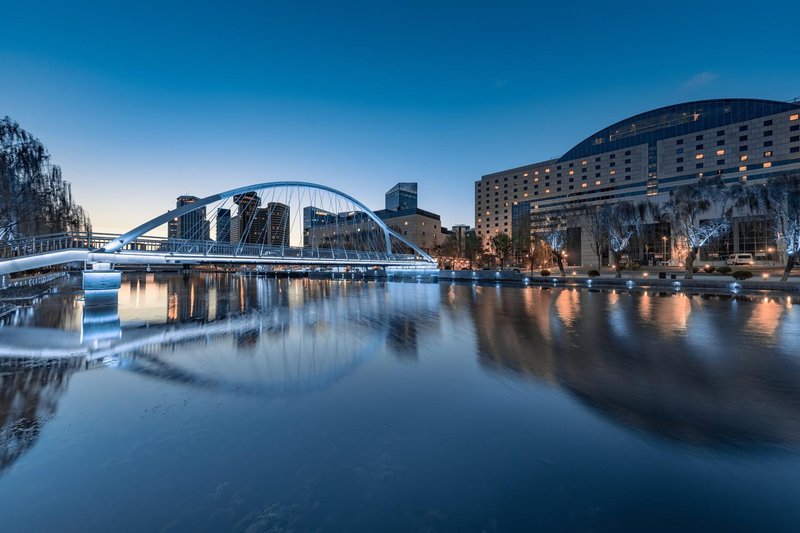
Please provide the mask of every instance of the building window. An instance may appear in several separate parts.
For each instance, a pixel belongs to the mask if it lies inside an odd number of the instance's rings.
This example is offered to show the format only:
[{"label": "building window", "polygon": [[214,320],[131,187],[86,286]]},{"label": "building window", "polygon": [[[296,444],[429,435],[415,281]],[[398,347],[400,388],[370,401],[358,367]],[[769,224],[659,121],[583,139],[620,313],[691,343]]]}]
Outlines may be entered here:
[{"label": "building window", "polygon": [[742,132],[747,131],[748,127],[747,125],[744,125],[739,127],[739,131]]},{"label": "building window", "polygon": [[800,146],[790,147],[790,153],[796,153],[800,152]]},{"label": "building window", "polygon": [[626,152],[625,150],[624,155],[627,156],[631,155],[631,151],[629,150],[627,151]]},{"label": "building window", "polygon": [[763,155],[765,157],[772,157],[773,153],[773,151],[769,150],[770,151],[765,151]]},{"label": "building window", "polygon": [[680,157],[676,159],[676,163],[682,163],[684,162],[684,158],[682,157]]},{"label": "building window", "polygon": [[794,114],[789,117],[790,122],[791,121],[795,121],[799,119],[797,118],[800,118],[800,115],[796,114]]},{"label": "building window", "polygon": [[772,136],[773,132],[772,130],[766,130],[768,131],[764,131],[763,136],[766,137]]},{"label": "building window", "polygon": [[741,145],[739,148],[739,152],[743,152],[748,150],[748,145]]},{"label": "building window", "polygon": [[704,158],[704,154],[700,153],[695,155],[695,159],[699,160]]},{"label": "building window", "polygon": [[773,120],[769,119],[771,120],[768,120],[764,121],[763,125],[766,127],[767,126],[771,126],[773,124]]},{"label": "building window", "polygon": [[738,170],[741,172],[743,172],[747,170],[747,166],[740,166]]},{"label": "building window", "polygon": [[742,135],[744,136],[740,136],[739,139],[740,142],[746,141],[748,140],[748,136],[746,135]]},{"label": "building window", "polygon": [[679,139],[676,141],[676,145],[683,145],[684,142],[683,139]]},{"label": "building window", "polygon": [[718,141],[717,141],[716,145],[719,146],[724,146],[725,142],[724,140],[720,140]]},{"label": "building window", "polygon": [[765,141],[763,144],[764,147],[771,147],[773,145],[773,141]]},{"label": "building window", "polygon": [[676,169],[677,172],[682,172],[684,169],[684,167],[682,166],[678,166]]},{"label": "building window", "polygon": [[684,149],[683,148],[679,148],[677,149],[676,150],[676,154],[682,154],[684,153]]},{"label": "building window", "polygon": [[772,165],[772,163],[770,162],[765,162],[764,164],[763,162],[763,167],[766,168],[770,168]]},{"label": "building window", "polygon": [[725,164],[725,160],[724,159],[720,159],[718,160],[717,161],[717,165],[723,165]]},{"label": "building window", "polygon": [[704,147],[704,145],[702,144],[697,144],[696,146],[696,150],[702,150]]},{"label": "building window", "polygon": [[718,130],[716,133],[716,134],[718,137],[726,135],[724,130]]},{"label": "building window", "polygon": [[697,163],[696,166],[697,169],[700,169],[704,167],[703,163]]},{"label": "building window", "polygon": [[794,136],[790,137],[790,142],[796,142],[800,141],[800,136]]},{"label": "building window", "polygon": [[739,158],[739,160],[743,162],[743,161],[747,161],[749,158],[749,156],[745,154],[746,155],[741,155]]},{"label": "building window", "polygon": [[697,135],[695,140],[698,141],[703,140],[703,135]]},{"label": "building window", "polygon": [[790,131],[796,131],[800,130],[800,124],[796,125],[794,125],[790,126]]},{"label": "building window", "polygon": [[601,181],[600,180],[596,180],[595,183],[596,187],[597,186],[601,185]]},{"label": "building window", "polygon": [[716,151],[716,155],[719,156],[726,154],[724,149],[719,149]]}]

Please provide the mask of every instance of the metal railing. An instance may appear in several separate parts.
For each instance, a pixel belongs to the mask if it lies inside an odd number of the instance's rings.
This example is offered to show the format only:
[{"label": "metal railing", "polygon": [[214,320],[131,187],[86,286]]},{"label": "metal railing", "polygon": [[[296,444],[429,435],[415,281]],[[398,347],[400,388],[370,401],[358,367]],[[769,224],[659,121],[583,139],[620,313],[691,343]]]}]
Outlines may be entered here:
[{"label": "metal railing", "polygon": [[[389,261],[412,262],[424,259],[414,254],[403,254],[328,247],[297,247],[277,245],[241,243],[228,243],[213,241],[202,241],[143,236],[127,244],[121,249],[120,253],[137,252],[179,255],[225,256],[246,258],[319,260],[326,261]],[[56,234],[39,236],[9,241],[0,241],[0,259],[11,259],[33,255],[74,249],[98,251],[120,236],[113,234],[86,232],[68,232]]]}]

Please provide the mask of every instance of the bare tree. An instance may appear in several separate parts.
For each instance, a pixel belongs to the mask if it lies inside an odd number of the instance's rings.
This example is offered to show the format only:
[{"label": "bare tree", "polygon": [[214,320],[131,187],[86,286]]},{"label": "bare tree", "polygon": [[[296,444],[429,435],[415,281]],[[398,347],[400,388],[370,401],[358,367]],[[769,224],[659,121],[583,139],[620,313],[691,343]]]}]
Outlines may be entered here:
[{"label": "bare tree", "polygon": [[796,263],[797,254],[800,253],[800,174],[785,173],[770,179],[767,183],[750,188],[751,204],[761,215],[766,216],[770,223],[779,247],[785,250],[787,258],[781,281],[787,281],[790,274]]},{"label": "bare tree", "polygon": [[567,241],[567,230],[578,214],[577,211],[571,210],[564,208],[557,208],[541,212],[536,212],[532,217],[532,224],[544,245],[549,249],[551,258],[557,265],[562,276],[566,276],[564,263]]},{"label": "bare tree", "polygon": [[625,201],[610,204],[606,204],[601,207],[601,218],[605,222],[609,245],[615,256],[615,277],[620,278],[623,267],[622,262],[622,256],[629,248],[633,239],[641,234],[641,230],[646,216],[646,203],[635,204]]},{"label": "bare tree", "polygon": [[50,162],[50,157],[42,143],[12,120],[6,117],[0,121],[0,240],[10,240],[27,236],[60,232],[90,230],[90,222],[83,209],[74,202],[70,184],[63,180],[60,168]]},{"label": "bare tree", "polygon": [[720,177],[700,178],[697,182],[678,187],[670,191],[670,199],[665,209],[671,214],[673,233],[685,240],[689,249],[685,262],[685,279],[692,279],[694,262],[702,248],[719,238],[730,230],[733,211],[737,205],[743,205],[744,196],[742,187],[738,184],[727,188]]},{"label": "bare tree", "polygon": [[602,262],[602,252],[608,248],[609,244],[608,232],[607,228],[608,224],[606,219],[607,211],[600,206],[589,206],[581,211],[580,216],[581,225],[588,235],[590,248],[597,258],[597,268],[600,269]]}]

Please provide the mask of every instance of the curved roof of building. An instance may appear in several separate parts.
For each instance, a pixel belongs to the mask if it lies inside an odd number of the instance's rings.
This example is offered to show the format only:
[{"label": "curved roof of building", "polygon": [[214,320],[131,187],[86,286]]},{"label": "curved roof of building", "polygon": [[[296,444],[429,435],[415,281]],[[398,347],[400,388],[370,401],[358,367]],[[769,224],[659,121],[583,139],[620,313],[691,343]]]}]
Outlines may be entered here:
[{"label": "curved roof of building", "polygon": [[800,109],[800,103],[755,99],[712,99],[676,104],[641,113],[616,123],[590,136],[563,155],[559,160],[570,160],[645,143],[651,143],[666,138],[727,125],[787,111]]}]

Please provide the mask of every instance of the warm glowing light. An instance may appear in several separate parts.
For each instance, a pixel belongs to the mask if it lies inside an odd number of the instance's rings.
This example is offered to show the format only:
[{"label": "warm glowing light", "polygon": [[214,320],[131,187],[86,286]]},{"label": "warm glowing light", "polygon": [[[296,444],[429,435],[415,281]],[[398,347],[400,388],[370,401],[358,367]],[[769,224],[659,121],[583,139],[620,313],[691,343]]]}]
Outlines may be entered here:
[{"label": "warm glowing light", "polygon": [[745,154],[746,155],[741,155],[739,158],[739,160],[743,162],[748,160],[749,158],[749,156]]},{"label": "warm glowing light", "polygon": [[762,278],[766,280],[767,279],[769,278],[769,273],[765,272],[762,274]]},{"label": "warm glowing light", "polygon": [[725,150],[724,149],[720,149],[716,151],[716,155],[720,156],[725,154]]},{"label": "warm glowing light", "polygon": [[568,174],[570,175],[574,175],[574,170],[570,170]]},{"label": "warm glowing light", "polygon": [[740,172],[746,171],[747,170],[747,166],[740,166],[739,169]]},{"label": "warm glowing light", "polygon": [[790,122],[791,121],[797,121],[800,116],[800,115],[796,114],[794,114],[789,117]]},{"label": "warm glowing light", "polygon": [[763,162],[763,167],[766,168],[770,168],[772,165],[772,163],[770,162],[765,162],[764,164]]},{"label": "warm glowing light", "polygon": [[699,160],[704,158],[704,154],[700,153],[695,155],[695,159]]},{"label": "warm glowing light", "polygon": [[582,183],[581,187],[584,188],[585,188],[587,187],[587,183],[583,182],[585,183]]},{"label": "warm glowing light", "polygon": [[595,185],[599,186],[600,184],[601,186],[601,182],[600,180],[596,180],[595,183]]},{"label": "warm glowing light", "polygon": [[643,277],[647,278],[648,276],[648,272],[644,272],[643,275]]},{"label": "warm glowing light", "polygon": [[769,151],[765,151],[763,155],[765,156],[763,157],[772,157],[773,153],[770,149]]}]

